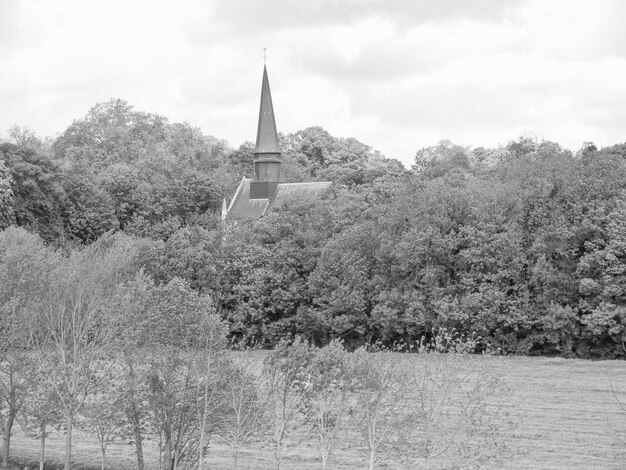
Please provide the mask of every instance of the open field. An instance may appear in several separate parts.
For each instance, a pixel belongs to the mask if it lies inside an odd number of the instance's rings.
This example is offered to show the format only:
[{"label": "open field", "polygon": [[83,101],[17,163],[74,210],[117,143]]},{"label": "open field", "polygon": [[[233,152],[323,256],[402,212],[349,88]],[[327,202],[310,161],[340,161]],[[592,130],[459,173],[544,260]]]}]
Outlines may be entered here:
[{"label": "open field", "polygon": [[[507,368],[506,382],[511,388],[510,411],[517,426],[508,430],[506,438],[511,447],[511,454],[502,461],[492,464],[493,468],[515,469],[626,469],[626,411],[620,408],[611,390],[611,386],[622,403],[626,404],[626,362],[614,361],[590,361],[554,358],[504,358]],[[284,469],[296,469],[319,468],[314,442],[302,441],[287,449]],[[96,468],[99,462],[99,452],[96,443],[87,436],[78,434],[74,440],[76,468]],[[239,468],[273,468],[270,450],[259,445],[244,452],[240,459]],[[363,468],[365,456],[350,444],[350,440],[339,450],[331,464],[331,468]],[[39,443],[24,436],[18,428],[15,433],[12,448],[13,454],[20,462],[35,461]],[[107,458],[110,468],[129,469],[134,468],[133,448],[129,445],[111,445]],[[211,449],[210,469],[230,468],[230,458],[226,448],[217,443]],[[59,433],[49,437],[48,454],[50,459],[60,463],[62,459],[64,436]],[[158,457],[154,444],[146,448],[147,468],[158,469]],[[406,465],[389,463],[380,468],[406,468]],[[434,468],[448,468],[444,459]]]}]

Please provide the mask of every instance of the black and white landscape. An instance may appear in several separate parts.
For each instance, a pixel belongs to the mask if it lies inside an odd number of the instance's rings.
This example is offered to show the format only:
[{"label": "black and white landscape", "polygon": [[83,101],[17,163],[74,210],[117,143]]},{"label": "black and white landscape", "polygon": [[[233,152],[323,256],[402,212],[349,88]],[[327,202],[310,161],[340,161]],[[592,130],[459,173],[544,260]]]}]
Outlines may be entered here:
[{"label": "black and white landscape", "polygon": [[626,467],[626,65],[623,1],[324,1],[23,1],[0,2],[0,404],[1,468],[16,469],[434,469],[618,469]]}]

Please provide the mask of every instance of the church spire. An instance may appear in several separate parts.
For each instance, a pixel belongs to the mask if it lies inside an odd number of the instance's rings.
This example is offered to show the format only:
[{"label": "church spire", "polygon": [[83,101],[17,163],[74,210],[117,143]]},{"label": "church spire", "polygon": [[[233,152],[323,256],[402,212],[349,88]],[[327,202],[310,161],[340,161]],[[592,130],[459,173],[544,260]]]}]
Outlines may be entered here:
[{"label": "church spire", "polygon": [[278,143],[278,139],[272,101],[269,83],[266,66],[264,65],[260,106],[255,153],[258,158],[278,158],[281,152]]}]

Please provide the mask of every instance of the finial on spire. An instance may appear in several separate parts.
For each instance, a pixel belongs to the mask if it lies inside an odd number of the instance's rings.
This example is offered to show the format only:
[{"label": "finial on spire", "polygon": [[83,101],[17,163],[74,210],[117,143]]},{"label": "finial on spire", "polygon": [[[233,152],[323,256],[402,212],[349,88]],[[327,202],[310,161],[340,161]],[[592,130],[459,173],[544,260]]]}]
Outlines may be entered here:
[{"label": "finial on spire", "polygon": [[268,56],[266,50],[267,52],[267,48],[263,48],[263,53],[264,65],[266,65],[266,61]]}]

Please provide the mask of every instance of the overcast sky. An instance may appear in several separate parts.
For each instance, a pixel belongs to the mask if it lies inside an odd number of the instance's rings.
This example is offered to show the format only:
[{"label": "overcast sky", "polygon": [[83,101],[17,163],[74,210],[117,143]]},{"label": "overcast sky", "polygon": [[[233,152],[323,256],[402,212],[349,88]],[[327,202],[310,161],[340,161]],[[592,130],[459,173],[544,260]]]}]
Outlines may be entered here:
[{"label": "overcast sky", "polygon": [[174,122],[185,121],[235,146],[255,138],[263,62],[263,47],[268,49],[267,63],[278,129],[286,134],[318,124],[338,137],[354,137],[393,158],[410,163],[417,149],[447,139],[466,146],[498,146],[525,134],[555,141],[575,152],[585,140],[603,146],[626,141],[626,1],[618,0],[211,0],[170,1],[0,0],[0,134],[5,135],[11,124],[26,126],[43,136],[55,136],[95,104],[113,98],[126,99],[135,109],[160,114]]}]

